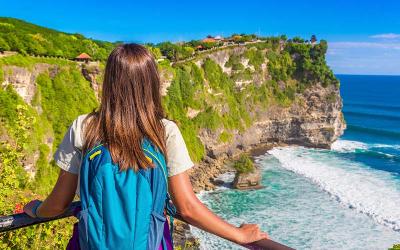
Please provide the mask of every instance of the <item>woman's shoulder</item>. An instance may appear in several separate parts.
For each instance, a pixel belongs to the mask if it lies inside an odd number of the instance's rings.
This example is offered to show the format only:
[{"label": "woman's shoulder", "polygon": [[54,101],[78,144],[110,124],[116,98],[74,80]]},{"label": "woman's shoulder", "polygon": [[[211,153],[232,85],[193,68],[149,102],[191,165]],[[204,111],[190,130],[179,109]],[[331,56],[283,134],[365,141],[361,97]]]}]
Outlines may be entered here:
[{"label": "woman's shoulder", "polygon": [[84,128],[88,118],[89,118],[89,114],[84,114],[79,116],[75,119],[70,127],[70,131],[72,136],[73,136],[74,142],[74,146],[79,149],[81,149],[83,146],[83,142]]},{"label": "woman's shoulder", "polygon": [[172,121],[167,119],[163,119],[162,121],[164,125],[165,129],[166,137],[166,146],[167,146],[166,150],[168,162],[167,167],[168,165],[168,175],[171,176],[176,175],[185,171],[190,168],[194,165],[190,158],[190,156],[183,137],[176,123]]},{"label": "woman's shoulder", "polygon": [[171,135],[173,135],[177,133],[180,133],[179,129],[177,125],[174,121],[163,118],[162,120],[163,126],[164,124],[165,132],[167,137]]},{"label": "woman's shoulder", "polygon": [[172,127],[177,127],[176,123],[174,121],[164,118],[161,120],[165,128],[166,126],[166,128],[169,127],[167,128]]},{"label": "woman's shoulder", "polygon": [[75,127],[77,129],[82,129],[83,126],[89,116],[89,114],[84,114],[79,116],[73,121],[72,126]]}]

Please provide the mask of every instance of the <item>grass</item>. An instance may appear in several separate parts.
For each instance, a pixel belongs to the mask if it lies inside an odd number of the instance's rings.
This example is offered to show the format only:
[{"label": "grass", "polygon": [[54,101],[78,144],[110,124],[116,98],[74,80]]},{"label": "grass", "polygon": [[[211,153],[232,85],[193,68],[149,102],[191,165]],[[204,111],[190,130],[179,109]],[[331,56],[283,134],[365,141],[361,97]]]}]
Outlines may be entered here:
[{"label": "grass", "polygon": [[224,132],[220,133],[218,140],[221,142],[225,143],[229,142],[233,139],[233,135],[232,134],[227,132],[228,131],[222,131]]}]

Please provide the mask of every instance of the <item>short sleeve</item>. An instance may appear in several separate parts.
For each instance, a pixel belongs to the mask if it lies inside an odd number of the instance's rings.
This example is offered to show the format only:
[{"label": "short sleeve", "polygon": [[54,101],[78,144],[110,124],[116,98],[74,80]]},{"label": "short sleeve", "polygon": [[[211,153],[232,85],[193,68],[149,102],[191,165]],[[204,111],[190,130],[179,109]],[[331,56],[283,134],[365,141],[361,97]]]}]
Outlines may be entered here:
[{"label": "short sleeve", "polygon": [[82,149],[83,145],[82,134],[82,123],[86,116],[79,116],[72,124],[69,128],[64,137],[62,141],[54,155],[54,160],[57,165],[62,169],[66,171],[78,175],[82,157]]},{"label": "short sleeve", "polygon": [[166,135],[167,161],[168,173],[169,177],[179,174],[189,169],[194,166],[194,165],[189,155],[185,142],[179,129],[177,125],[173,122],[169,120],[163,119],[164,127],[165,125]]}]

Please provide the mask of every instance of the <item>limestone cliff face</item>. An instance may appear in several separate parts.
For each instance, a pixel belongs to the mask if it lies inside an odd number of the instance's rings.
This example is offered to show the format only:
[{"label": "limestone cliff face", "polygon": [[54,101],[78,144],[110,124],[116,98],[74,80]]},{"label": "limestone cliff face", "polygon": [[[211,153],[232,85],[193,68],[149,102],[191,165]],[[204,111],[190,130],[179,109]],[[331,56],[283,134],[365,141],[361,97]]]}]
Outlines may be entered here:
[{"label": "limestone cliff face", "polygon": [[241,88],[245,87],[246,85],[251,84],[259,85],[266,80],[271,79],[268,73],[267,66],[268,61],[265,57],[265,61],[261,65],[261,71],[256,71],[253,65],[249,64],[249,59],[244,56],[244,54],[248,49],[245,47],[235,47],[233,48],[216,51],[212,53],[204,55],[201,59],[195,60],[195,64],[200,68],[206,58],[208,58],[216,62],[227,75],[230,76],[237,72],[230,67],[227,67],[226,64],[229,60],[230,56],[235,55],[241,58],[240,62],[243,66],[244,70],[249,69],[252,74],[251,79],[236,79],[235,81],[236,87]]},{"label": "limestone cliff face", "polygon": [[94,91],[97,99],[99,100],[99,95],[101,91],[101,85],[102,83],[98,81],[99,76],[102,76],[102,71],[98,62],[90,62],[89,64],[83,63],[80,64],[82,74],[87,81],[89,81],[91,87]]},{"label": "limestone cliff face", "polygon": [[[36,63],[31,70],[25,67],[9,65],[11,66],[3,66],[2,69],[4,73],[4,78],[2,82],[0,82],[0,86],[4,88],[11,84],[14,89],[22,98],[27,104],[31,104],[31,103],[36,92],[37,86],[36,78],[42,73],[47,71],[52,79],[57,74],[59,69],[58,65],[54,65],[45,63]],[[78,64],[77,67],[79,67],[84,78],[89,82],[97,97],[100,92],[101,83],[98,82],[98,77],[102,75],[102,70],[97,62],[93,62],[88,65],[84,64]]]},{"label": "limestone cliff face", "polygon": [[287,144],[291,144],[328,149],[332,143],[342,135],[346,125],[343,118],[342,110],[342,101],[338,89],[334,86],[326,88],[316,85],[298,96],[298,100],[291,106],[286,108],[277,106],[272,106],[267,109],[262,111],[258,120],[249,128],[242,133],[236,132],[233,139],[228,143],[222,143],[218,140],[220,131],[212,132],[207,129],[203,129],[199,135],[206,148],[207,156],[204,161],[193,168],[190,173],[192,183],[195,191],[208,190],[214,189],[215,185],[214,181],[220,174],[230,170],[225,161],[233,158],[245,151],[250,151],[261,147],[269,149],[276,145]]},{"label": "limestone cliff face", "polygon": [[202,130],[200,137],[207,149],[208,155],[214,159],[223,155],[232,156],[250,147],[254,147],[260,144],[265,144],[274,142],[278,143],[295,144],[311,147],[324,148],[330,148],[330,146],[336,139],[342,135],[346,126],[341,112],[342,106],[342,100],[338,90],[335,86],[327,87],[323,87],[316,85],[306,90],[302,95],[298,95],[296,102],[291,107],[286,107],[272,106],[267,109],[260,112],[259,119],[252,126],[242,133],[236,132],[231,143],[222,143],[218,142],[218,132],[212,132],[206,129]]},{"label": "limestone cliff face", "polygon": [[[342,100],[338,87],[333,85],[323,87],[324,83],[319,83],[307,88],[302,94],[296,94],[295,102],[289,107],[285,107],[273,105],[265,109],[260,108],[256,111],[258,117],[251,127],[247,128],[245,132],[241,133],[237,131],[234,133],[234,137],[229,143],[222,143],[218,140],[218,136],[222,131],[213,132],[207,129],[201,130],[199,136],[206,148],[208,156],[215,159],[223,155],[230,157],[242,151],[261,144],[267,144],[272,142],[301,145],[310,147],[327,148],[342,134],[346,126],[343,118],[342,109]],[[200,67],[206,57],[215,61],[229,77],[235,72],[230,68],[225,65],[231,55],[236,55],[240,57],[243,67],[253,72],[251,80],[244,81],[235,79],[236,87],[240,89],[249,84],[253,84],[257,85],[271,79],[267,69],[268,58],[261,65],[261,70],[255,71],[253,66],[248,63],[248,59],[242,55],[246,52],[247,48],[243,47],[239,47],[232,49],[218,51],[207,55],[194,62]],[[284,88],[285,84],[284,82],[277,83]]]},{"label": "limestone cliff face", "polygon": [[13,66],[3,66],[4,76],[4,81],[0,84],[4,87],[11,85],[15,90],[22,98],[26,103],[30,104],[36,92],[36,78],[39,74],[48,69],[51,66],[47,64],[36,64],[32,70],[23,67]]}]

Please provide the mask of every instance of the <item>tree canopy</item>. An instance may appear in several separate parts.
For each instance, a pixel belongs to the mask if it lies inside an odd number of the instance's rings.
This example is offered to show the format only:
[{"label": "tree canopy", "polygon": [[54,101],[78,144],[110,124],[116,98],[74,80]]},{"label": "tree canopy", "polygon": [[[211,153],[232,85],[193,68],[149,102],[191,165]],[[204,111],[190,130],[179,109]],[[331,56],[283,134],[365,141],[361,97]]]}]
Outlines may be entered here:
[{"label": "tree canopy", "polygon": [[0,17],[0,52],[7,50],[15,51],[25,55],[26,54],[42,56],[52,56],[68,58],[73,58],[84,52],[88,54],[93,58],[99,60],[106,59],[108,55],[115,46],[115,44],[108,42],[95,40],[87,38],[80,34],[70,34],[42,27],[13,18],[8,18]]}]

